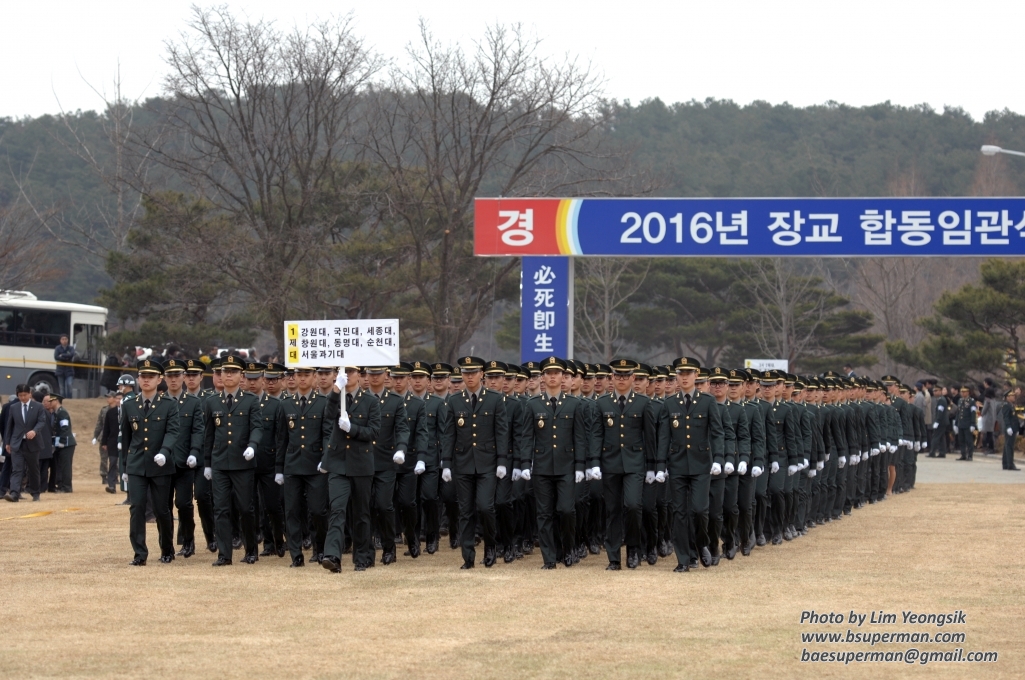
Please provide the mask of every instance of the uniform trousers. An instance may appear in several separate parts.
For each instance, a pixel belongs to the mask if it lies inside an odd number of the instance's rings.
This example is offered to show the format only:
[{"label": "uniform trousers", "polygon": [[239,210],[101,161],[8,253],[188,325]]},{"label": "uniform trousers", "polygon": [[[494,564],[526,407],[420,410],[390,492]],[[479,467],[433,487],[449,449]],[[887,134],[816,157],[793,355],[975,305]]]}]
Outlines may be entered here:
[{"label": "uniform trousers", "polygon": [[265,547],[273,546],[275,550],[285,548],[284,532],[285,527],[282,497],[282,485],[278,485],[274,480],[275,474],[272,470],[268,472],[257,471],[255,475],[255,483],[261,502],[262,511],[259,519],[262,526],[262,533]]},{"label": "uniform trousers", "polygon": [[177,514],[179,523],[178,542],[183,545],[194,542],[195,526],[193,500],[193,495],[195,472],[193,468],[179,466],[175,465],[175,472],[169,485],[167,501],[168,511],[173,506],[177,508]]},{"label": "uniform trousers", "polygon": [[[147,503],[150,493],[157,499],[168,499],[172,475],[164,475],[157,477],[149,477],[137,475],[128,475],[128,492],[130,520],[130,540],[136,559],[146,560],[148,556],[146,541],[146,519]],[[172,524],[170,507],[167,503],[158,502],[154,504],[154,514],[158,532],[158,541],[161,551],[161,556],[173,555]]]},{"label": "uniform trousers", "polygon": [[59,448],[59,456],[55,454],[55,459],[57,463],[57,486],[58,490],[69,493],[72,492],[72,475],[73,459],[76,447],[76,445]]},{"label": "uniform trousers", "polygon": [[215,525],[215,536],[219,557],[232,560],[233,546],[232,514],[234,506],[239,514],[240,527],[246,555],[255,555],[257,551],[256,528],[253,499],[255,469],[235,470],[224,470],[212,469],[212,485]]},{"label": "uniform trousers", "polygon": [[495,495],[497,478],[493,471],[484,473],[456,474],[454,481],[457,493],[459,513],[458,524],[458,539],[464,561],[471,563],[475,560],[475,530],[477,521],[479,521],[486,548],[496,546],[496,528]]},{"label": "uniform trousers", "polygon": [[751,477],[750,469],[747,473],[738,477],[738,509],[737,532],[741,545],[747,542],[752,535],[754,529],[755,509],[755,495],[758,478]]},{"label": "uniform trousers", "polygon": [[[194,476],[194,492],[197,509],[205,539],[208,544],[215,542],[215,526],[213,506],[212,483],[200,472]],[[110,460],[114,460],[113,454]]]},{"label": "uniform trousers", "polygon": [[628,550],[636,550],[640,547],[641,535],[642,492],[644,485],[644,473],[608,473],[603,475],[602,484],[606,512],[605,535],[605,549],[610,562],[618,564],[621,560],[621,547],[625,541]]},{"label": "uniform trousers", "polygon": [[1002,465],[1004,470],[1010,470],[1015,468],[1014,461],[1015,442],[1017,435],[1016,429],[1013,434],[1004,436],[1002,460]]},{"label": "uniform trousers", "polygon": [[[719,554],[719,543],[724,524],[723,517],[723,510],[727,475],[723,471],[718,475],[710,475],[708,522],[707,532],[708,536],[706,544],[713,556]],[[699,548],[702,544],[696,544]]]},{"label": "uniform trousers", "polygon": [[440,473],[437,467],[432,465],[428,467],[419,477],[419,496],[423,507],[425,539],[429,542],[439,539],[439,491]]},{"label": "uniform trousers", "polygon": [[418,476],[410,469],[409,471],[396,472],[394,499],[398,507],[398,514],[407,546],[419,542],[419,537],[416,530],[417,518],[417,484]]},{"label": "uniform trousers", "polygon": [[[709,473],[694,475],[670,475],[671,496],[673,515],[673,539],[674,547],[679,564],[688,565],[690,561],[690,545],[692,541],[698,548],[706,546],[709,542],[707,532],[708,525],[709,493],[711,478]],[[690,535],[693,526],[694,536]]]}]

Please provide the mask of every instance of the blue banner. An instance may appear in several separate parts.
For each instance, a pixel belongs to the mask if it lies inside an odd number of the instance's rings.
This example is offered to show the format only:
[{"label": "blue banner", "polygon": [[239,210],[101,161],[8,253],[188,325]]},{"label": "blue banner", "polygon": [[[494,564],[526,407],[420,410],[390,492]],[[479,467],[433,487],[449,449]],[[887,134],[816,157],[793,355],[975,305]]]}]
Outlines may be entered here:
[{"label": "blue banner", "polygon": [[540,361],[553,355],[561,357],[567,357],[569,327],[569,257],[522,257],[521,301],[521,362]]},{"label": "blue banner", "polygon": [[476,253],[482,255],[658,256],[769,257],[816,256],[820,257],[951,256],[1025,256],[1025,198],[962,197],[958,198],[670,198],[558,199],[528,198],[476,199]]}]

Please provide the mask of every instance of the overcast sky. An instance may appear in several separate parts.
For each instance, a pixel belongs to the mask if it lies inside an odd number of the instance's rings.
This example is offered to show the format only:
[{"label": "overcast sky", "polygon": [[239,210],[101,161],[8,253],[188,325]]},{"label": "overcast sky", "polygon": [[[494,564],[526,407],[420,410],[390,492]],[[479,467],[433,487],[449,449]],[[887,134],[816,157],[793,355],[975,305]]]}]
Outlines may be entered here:
[{"label": "overcast sky", "polygon": [[[416,38],[418,16],[426,17],[438,39],[470,44],[490,22],[522,23],[544,41],[542,49],[553,55],[573,54],[591,62],[604,75],[606,96],[637,102],[654,96],[670,102],[713,97],[748,103],[756,99],[802,106],[833,101],[864,106],[888,100],[901,105],[961,106],[977,120],[990,110],[1025,112],[1025,92],[1020,75],[1022,59],[1017,37],[1025,24],[1025,2],[977,0],[921,2],[917,1],[717,2],[572,2],[520,0],[512,3],[392,0],[357,3],[346,0],[252,0],[227,3],[241,15],[275,20],[283,29],[315,18],[352,11],[358,32],[385,57],[401,60],[406,43]],[[89,84],[109,94],[119,61],[125,95],[131,98],[161,94],[165,45],[185,29],[193,2],[174,0],[152,2],[9,0],[3,4],[0,34],[0,116],[33,116],[65,110],[101,108],[102,101]]]}]

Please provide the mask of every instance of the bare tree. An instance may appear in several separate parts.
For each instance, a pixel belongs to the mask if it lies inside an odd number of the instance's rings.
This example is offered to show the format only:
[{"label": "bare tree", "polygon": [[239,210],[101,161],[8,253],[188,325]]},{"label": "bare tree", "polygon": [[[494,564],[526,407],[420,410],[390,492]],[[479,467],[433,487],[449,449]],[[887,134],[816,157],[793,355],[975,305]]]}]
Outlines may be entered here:
[{"label": "bare tree", "polygon": [[373,95],[367,146],[372,158],[384,167],[390,179],[388,190],[391,214],[407,228],[413,242],[411,276],[419,296],[418,306],[427,313],[437,357],[452,360],[493,306],[497,290],[520,263],[515,259],[480,259],[473,256],[473,198],[482,195],[549,195],[582,191],[603,173],[596,169],[600,84],[587,67],[568,61],[546,59],[538,55],[538,41],[525,35],[519,26],[489,28],[471,51],[437,45],[422,20],[419,45],[409,47],[410,66],[392,70],[388,88]]},{"label": "bare tree", "polygon": [[577,269],[575,280],[577,303],[575,318],[575,342],[591,357],[607,363],[623,351],[625,344],[620,332],[623,319],[622,309],[631,296],[642,286],[650,266],[650,260],[636,260],[624,258],[579,258],[574,262]]},{"label": "bare tree", "polygon": [[35,211],[20,198],[8,204],[0,207],[0,290],[25,290],[38,283],[56,278],[59,273],[53,263],[51,246],[44,234],[38,227],[38,219]]},{"label": "bare tree", "polygon": [[[166,171],[170,186],[184,186],[223,216],[219,246],[197,253],[197,273],[215,271],[247,301],[256,321],[271,325],[280,344],[294,291],[302,286],[306,265],[314,259],[337,225],[333,216],[317,209],[319,204],[349,182],[356,167],[352,134],[360,95],[380,64],[353,32],[350,19],[325,20],[283,34],[266,21],[241,22],[222,7],[210,10],[194,8],[189,30],[168,46],[169,75],[164,86],[170,100],[155,112],[160,122],[134,139],[136,149]],[[149,191],[148,197],[159,204],[163,194]]]}]

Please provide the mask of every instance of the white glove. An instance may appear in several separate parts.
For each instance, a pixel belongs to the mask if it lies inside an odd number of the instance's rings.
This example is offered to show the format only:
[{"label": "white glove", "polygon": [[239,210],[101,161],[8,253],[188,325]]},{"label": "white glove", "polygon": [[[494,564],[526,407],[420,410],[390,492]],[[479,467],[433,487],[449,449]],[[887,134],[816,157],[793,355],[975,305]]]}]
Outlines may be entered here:
[{"label": "white glove", "polygon": [[404,464],[405,460],[405,455],[403,451],[397,450],[393,456],[393,462],[398,465]]},{"label": "white glove", "polygon": [[530,481],[531,479],[531,470],[529,469],[523,469],[521,472],[521,478],[525,481]]},{"label": "white glove", "polygon": [[655,482],[660,483],[664,483],[666,479],[666,472],[661,470],[655,473]]},{"label": "white glove", "polygon": [[725,471],[727,475],[734,474],[732,473],[736,470],[735,469],[732,463],[728,462],[726,462],[724,466],[724,471]]},{"label": "white glove", "polygon": [[789,465],[787,469],[787,473],[789,477],[796,473],[800,470],[800,466],[796,465]]},{"label": "white glove", "polygon": [[770,474],[774,474],[778,472],[779,470],[779,463],[775,461],[771,463],[770,470]]},{"label": "white glove", "polygon": [[414,468],[414,474],[419,475],[426,471],[426,467],[424,461],[417,461],[417,462]]},{"label": "white glove", "polygon": [[92,445],[96,445],[97,443],[97,439],[95,438],[94,437],[91,441]]},{"label": "white glove", "polygon": [[208,481],[212,479],[212,469],[209,467],[205,467],[203,473],[204,478]]},{"label": "white glove", "polygon": [[339,391],[344,394],[346,389],[347,380],[347,376],[344,370],[341,370],[338,375],[335,382],[335,386],[338,387]]},{"label": "white glove", "polygon": [[0,464],[2,464],[5,462],[6,456],[2,454],[0,454]]},{"label": "white glove", "polygon": [[645,483],[650,484],[654,483],[656,475],[653,471],[647,471],[645,477]]},{"label": "white glove", "polygon": [[585,480],[589,481],[593,480],[592,468],[588,468],[584,470]]},{"label": "white glove", "polygon": [[117,444],[117,450],[120,451],[122,450],[122,445],[120,441]]},{"label": "white glove", "polygon": [[126,473],[122,474],[122,481],[126,486],[127,488],[128,480],[128,475],[129,474]]},{"label": "white glove", "polygon": [[831,455],[830,453],[826,453],[825,456],[825,462],[828,462],[830,459]]},{"label": "white glove", "polygon": [[860,461],[860,455],[855,454],[857,455],[852,455],[849,460],[849,461],[852,466],[856,465],[861,462]]},{"label": "white glove", "polygon": [[815,469],[820,471],[824,469],[824,461],[818,461],[816,464]]},{"label": "white glove", "polygon": [[284,475],[280,473],[276,474],[275,475],[274,480],[276,484],[280,485],[278,486],[283,486],[284,482]]},{"label": "white glove", "polygon": [[845,467],[847,461],[846,456],[839,456],[838,461],[838,468],[841,469]]},{"label": "white glove", "polygon": [[933,423],[933,428],[931,429],[938,429],[939,425],[938,421]]},{"label": "white glove", "polygon": [[814,478],[818,472],[814,469],[812,469],[807,472],[807,477],[810,478]]},{"label": "white glove", "polygon": [[1007,428],[1007,430],[1006,431],[1008,436],[1012,436],[1014,435],[1013,428]]},{"label": "white glove", "polygon": [[713,463],[711,467],[710,474],[714,476],[721,474],[722,470],[722,466],[718,463]]},{"label": "white glove", "polygon": [[441,476],[443,481],[448,482],[452,482],[452,476],[451,472],[449,468],[444,468]]},{"label": "white glove", "polygon": [[515,468],[512,471],[512,481],[515,482],[521,479],[522,478],[522,474],[520,470]]},{"label": "white glove", "polygon": [[580,483],[584,481],[585,479],[585,475],[583,471],[578,471],[576,472],[575,473],[575,481],[576,483]]},{"label": "white glove", "polygon": [[870,450],[870,455],[874,457],[875,456],[877,456],[880,452],[879,448],[874,448]]},{"label": "white glove", "polygon": [[322,468],[322,464],[318,461],[317,471],[320,473],[327,474],[328,471],[326,469]]},{"label": "white glove", "polygon": [[976,432],[976,428],[975,426],[971,426],[970,428],[970,432],[972,433]]},{"label": "white glove", "polygon": [[919,452],[921,450],[921,446],[920,442],[915,442],[913,448],[915,452]]},{"label": "white glove", "polygon": [[190,468],[195,468],[198,462],[194,455],[190,455],[187,459],[187,466]]},{"label": "white glove", "polygon": [[745,461],[738,462],[737,471],[740,475],[745,475],[747,472],[747,464]]},{"label": "white glove", "polygon": [[953,427],[953,431],[956,436],[959,432],[959,429],[957,425],[954,425]]},{"label": "white glove", "polygon": [[921,448],[923,451],[927,450],[928,446],[928,442],[927,441],[923,441],[922,443],[921,441]]},{"label": "white glove", "polygon": [[247,462],[253,459],[255,455],[255,450],[250,445],[243,453],[243,457]]},{"label": "white glove", "polygon": [[809,467],[809,461],[806,457],[803,461],[802,469],[805,469]]},{"label": "white glove", "polygon": [[890,453],[896,453],[897,449],[898,448],[894,445],[890,444],[888,447]]},{"label": "white glove", "polygon": [[506,467],[499,465],[496,469],[496,477],[499,479],[504,479],[507,473]]},{"label": "white glove", "polygon": [[159,453],[154,456],[154,461],[157,465],[162,467],[166,462],[166,457],[161,453]]},{"label": "white glove", "polygon": [[751,469],[751,477],[755,478],[759,477],[763,472],[763,468],[754,465]]},{"label": "white glove", "polygon": [[351,425],[348,414],[346,410],[342,409],[339,418],[338,423],[341,430],[348,433],[351,429]]},{"label": "white glove", "polygon": [[595,480],[602,480],[602,475],[600,467],[596,466],[592,470],[592,478]]}]

